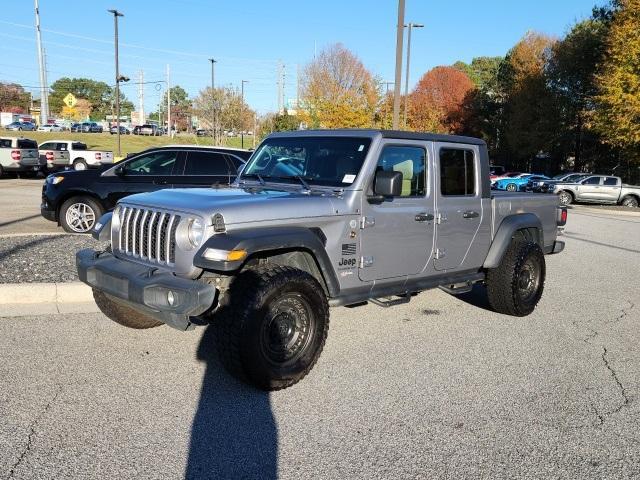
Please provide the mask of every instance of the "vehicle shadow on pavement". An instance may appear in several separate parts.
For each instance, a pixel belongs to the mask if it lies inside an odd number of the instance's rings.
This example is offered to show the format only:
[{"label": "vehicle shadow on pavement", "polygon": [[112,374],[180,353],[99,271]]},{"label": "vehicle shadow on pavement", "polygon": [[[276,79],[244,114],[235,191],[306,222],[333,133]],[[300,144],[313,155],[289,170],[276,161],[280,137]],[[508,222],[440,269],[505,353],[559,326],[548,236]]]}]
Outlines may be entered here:
[{"label": "vehicle shadow on pavement", "polygon": [[191,438],[185,475],[185,479],[224,478],[248,478],[277,479],[277,429],[270,403],[269,393],[260,391],[241,383],[226,372],[216,356],[214,329],[210,324],[203,335],[198,349],[197,359],[206,363],[206,367],[199,404],[192,425]]},{"label": "vehicle shadow on pavement", "polygon": [[35,214],[37,215],[33,215],[12,220],[0,223],[0,227],[3,227],[17,223],[23,222],[24,221],[33,219],[38,218],[42,215],[38,214]]},{"label": "vehicle shadow on pavement", "polygon": [[473,306],[484,309],[484,310],[493,311],[488,301],[486,289],[483,285],[475,284],[470,292],[458,294],[453,296]]},{"label": "vehicle shadow on pavement", "polygon": [[50,241],[49,237],[44,236],[39,238],[34,239],[22,244],[13,247],[6,250],[0,250],[0,261],[12,255],[18,254],[20,251],[26,250],[30,247],[38,245]]}]

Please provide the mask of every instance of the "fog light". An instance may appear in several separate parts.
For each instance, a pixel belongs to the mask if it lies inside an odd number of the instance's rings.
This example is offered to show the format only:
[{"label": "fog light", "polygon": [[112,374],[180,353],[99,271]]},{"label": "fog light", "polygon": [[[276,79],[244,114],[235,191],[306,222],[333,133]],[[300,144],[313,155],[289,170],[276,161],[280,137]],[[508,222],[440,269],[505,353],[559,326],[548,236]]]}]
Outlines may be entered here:
[{"label": "fog light", "polygon": [[174,306],[175,304],[175,297],[173,292],[172,291],[168,291],[167,296],[167,301],[170,306]]}]

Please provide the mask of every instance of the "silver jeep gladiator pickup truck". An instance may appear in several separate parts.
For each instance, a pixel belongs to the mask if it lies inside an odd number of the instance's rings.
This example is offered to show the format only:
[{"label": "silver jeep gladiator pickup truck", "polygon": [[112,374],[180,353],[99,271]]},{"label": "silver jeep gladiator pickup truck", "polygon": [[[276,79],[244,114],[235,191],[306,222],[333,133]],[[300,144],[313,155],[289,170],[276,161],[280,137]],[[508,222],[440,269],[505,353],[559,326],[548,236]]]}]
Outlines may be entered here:
[{"label": "silver jeep gladiator pickup truck", "polygon": [[105,214],[95,226],[93,237],[112,243],[108,251],[81,250],[77,254],[78,277],[93,288],[96,304],[111,319],[131,328],[147,328],[166,324],[181,330],[208,324],[215,328],[219,354],[228,370],[261,389],[274,390],[292,386],[310,371],[322,351],[329,328],[329,306],[356,306],[371,302],[384,308],[408,302],[419,292],[437,287],[453,294],[469,291],[475,283],[485,283],[490,304],[497,312],[518,316],[530,315],[541,297],[545,279],[545,254],[561,252],[565,244],[557,239],[558,228],[566,222],[567,209],[558,206],[557,196],[491,192],[486,143],[474,138],[376,130],[292,131],[272,134],[261,143],[231,188],[170,189],[123,198],[113,212]]}]

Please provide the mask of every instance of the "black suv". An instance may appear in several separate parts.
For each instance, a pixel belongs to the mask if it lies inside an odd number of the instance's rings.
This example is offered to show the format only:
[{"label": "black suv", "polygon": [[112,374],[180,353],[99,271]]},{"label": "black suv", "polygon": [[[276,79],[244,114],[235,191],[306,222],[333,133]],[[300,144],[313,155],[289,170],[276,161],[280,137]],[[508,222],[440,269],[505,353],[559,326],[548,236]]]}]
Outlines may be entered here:
[{"label": "black suv", "polygon": [[118,200],[126,196],[166,188],[205,187],[217,185],[225,186],[231,183],[252,152],[248,150],[212,147],[186,146],[166,146],[152,148],[131,156],[114,165],[106,165],[98,169],[90,169],[82,171],[65,171],[48,176],[43,186],[41,213],[44,218],[57,222],[67,231],[73,233],[88,233],[103,213],[114,208]]}]

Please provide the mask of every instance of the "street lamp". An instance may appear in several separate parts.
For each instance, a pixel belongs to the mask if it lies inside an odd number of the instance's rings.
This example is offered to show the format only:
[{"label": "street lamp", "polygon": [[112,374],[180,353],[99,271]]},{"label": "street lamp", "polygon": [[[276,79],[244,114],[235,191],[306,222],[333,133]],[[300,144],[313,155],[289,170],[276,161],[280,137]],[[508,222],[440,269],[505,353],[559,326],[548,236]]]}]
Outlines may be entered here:
[{"label": "street lamp", "polygon": [[244,85],[245,83],[249,83],[249,81],[245,80],[241,80],[241,148],[244,148],[244,124],[243,122],[244,118],[243,113],[244,115]]},{"label": "street lamp", "polygon": [[124,15],[120,12],[114,9],[112,9],[107,11],[113,14],[114,18],[115,48],[115,67],[116,89],[115,96],[116,94],[116,115],[117,137],[117,153],[119,158],[121,155],[120,128],[120,94],[119,85],[121,81],[128,81],[128,78],[120,75],[119,70],[118,43],[118,17],[123,17]]},{"label": "street lamp", "polygon": [[403,122],[405,130],[407,126],[408,95],[409,78],[410,66],[410,60],[411,38],[411,33],[413,28],[423,28],[424,24],[410,23],[404,27],[408,27],[407,59],[406,62],[405,94],[405,100]]}]

